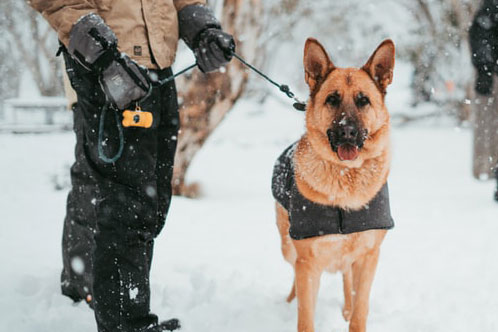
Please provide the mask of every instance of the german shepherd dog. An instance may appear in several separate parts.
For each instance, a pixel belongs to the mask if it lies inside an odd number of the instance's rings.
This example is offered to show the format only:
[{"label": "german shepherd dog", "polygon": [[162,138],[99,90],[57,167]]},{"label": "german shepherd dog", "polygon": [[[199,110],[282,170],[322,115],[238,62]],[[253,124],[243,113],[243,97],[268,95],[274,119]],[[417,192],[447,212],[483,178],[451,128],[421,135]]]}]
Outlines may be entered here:
[{"label": "german shepherd dog", "polygon": [[[395,59],[395,47],[391,40],[383,41],[362,68],[336,68],[322,46],[316,39],[308,38],[304,50],[305,79],[310,89],[310,96],[306,109],[306,131],[299,141],[284,152],[275,166],[272,188],[276,201],[277,224],[281,238],[283,257],[294,267],[295,277],[287,302],[291,302],[297,294],[298,308],[298,332],[314,332],[314,313],[320,278],[323,271],[334,272],[340,271],[343,275],[344,303],[342,312],[345,320],[350,322],[349,332],[365,331],[369,305],[369,295],[379,256],[380,246],[388,229],[394,226],[390,215],[386,182],[390,168],[390,117],[384,102],[387,87],[392,82]],[[335,208],[339,217],[333,217],[334,227],[326,218],[318,223],[317,209]],[[330,230],[319,229],[309,233],[312,223]],[[295,190],[285,187],[291,177]],[[286,196],[287,203],[282,203],[281,195]],[[371,206],[374,200],[378,201],[375,208]],[[308,208],[310,204],[314,206],[315,212]],[[302,201],[294,197],[302,194]],[[356,221],[366,216],[367,221]],[[301,220],[292,221],[294,216]],[[347,220],[351,225],[343,225]],[[301,201],[306,202],[301,208]]]}]

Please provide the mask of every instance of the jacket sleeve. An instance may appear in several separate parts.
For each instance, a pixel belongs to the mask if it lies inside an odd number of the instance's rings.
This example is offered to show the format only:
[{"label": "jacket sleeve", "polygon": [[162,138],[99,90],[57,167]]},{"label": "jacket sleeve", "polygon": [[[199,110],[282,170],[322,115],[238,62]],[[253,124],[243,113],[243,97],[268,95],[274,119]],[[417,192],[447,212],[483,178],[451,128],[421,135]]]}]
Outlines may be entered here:
[{"label": "jacket sleeve", "polygon": [[472,53],[472,62],[478,71],[485,72],[491,72],[496,65],[498,50],[498,1],[494,0],[486,0],[481,8],[476,14],[469,32],[469,41]]},{"label": "jacket sleeve", "polygon": [[57,33],[61,42],[67,47],[69,42],[69,34],[74,23],[83,16],[92,12],[97,13],[97,10],[93,2],[88,0],[31,0],[29,2],[30,6],[43,15],[43,16]]},{"label": "jacket sleeve", "polygon": [[206,4],[206,0],[173,0],[174,2],[175,7],[177,11],[178,12],[184,8],[185,7],[191,5],[200,4],[204,5]]}]

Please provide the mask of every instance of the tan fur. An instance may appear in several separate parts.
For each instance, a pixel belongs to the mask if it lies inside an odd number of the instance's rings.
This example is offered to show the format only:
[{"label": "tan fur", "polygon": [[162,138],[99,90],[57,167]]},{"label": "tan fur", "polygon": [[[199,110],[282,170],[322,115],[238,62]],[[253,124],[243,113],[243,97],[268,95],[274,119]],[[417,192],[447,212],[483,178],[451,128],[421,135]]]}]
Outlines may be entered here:
[{"label": "tan fur", "polygon": [[[388,112],[384,104],[385,90],[392,80],[392,72],[394,65],[394,44],[388,40],[381,44],[362,69],[351,68],[341,69],[334,66],[322,46],[316,40],[309,38],[306,43],[304,61],[305,75],[311,94],[306,113],[306,132],[299,142],[296,150],[294,162],[296,183],[300,192],[309,200],[322,204],[339,206],[344,209],[356,210],[365,206],[376,194],[387,180],[391,156],[389,138],[390,129]],[[386,234],[386,230],[373,230],[345,235],[329,235],[300,240],[290,239],[288,212],[277,202],[276,207],[278,228],[280,233],[283,256],[295,268],[295,279],[288,297],[289,303],[296,295],[298,299],[298,332],[314,332],[313,320],[320,277],[323,271],[343,273],[344,291],[345,300],[343,310],[343,317],[350,322],[350,332],[358,332],[365,331],[368,312],[369,295],[376,268],[381,244]],[[352,161],[341,161],[331,147],[326,133],[332,122],[341,117],[324,100],[335,91],[339,92],[343,98],[345,109],[357,112],[369,134],[357,158]],[[370,98],[370,105],[359,111],[355,109],[354,98],[360,91]]]}]

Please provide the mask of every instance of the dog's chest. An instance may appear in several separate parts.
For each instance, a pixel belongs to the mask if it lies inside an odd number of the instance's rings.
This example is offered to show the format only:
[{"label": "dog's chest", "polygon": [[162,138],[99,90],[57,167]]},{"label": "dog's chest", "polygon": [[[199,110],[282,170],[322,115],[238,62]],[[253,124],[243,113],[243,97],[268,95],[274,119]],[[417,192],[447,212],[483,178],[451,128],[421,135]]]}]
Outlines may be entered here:
[{"label": "dog's chest", "polygon": [[299,191],[294,178],[293,157],[296,143],[284,151],[276,163],[273,174],[272,189],[275,199],[288,211],[290,224],[289,235],[296,240],[332,234],[350,234],[375,229],[391,229],[394,225],[390,210],[387,182],[372,200],[362,209],[355,211],[347,211],[337,207],[313,202],[304,197]]}]

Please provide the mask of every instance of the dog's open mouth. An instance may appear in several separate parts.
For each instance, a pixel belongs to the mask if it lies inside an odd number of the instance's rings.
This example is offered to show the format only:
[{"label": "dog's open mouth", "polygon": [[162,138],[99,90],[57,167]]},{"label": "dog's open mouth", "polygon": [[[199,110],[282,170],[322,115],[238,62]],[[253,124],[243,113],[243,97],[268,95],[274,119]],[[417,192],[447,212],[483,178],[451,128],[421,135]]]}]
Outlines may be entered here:
[{"label": "dog's open mouth", "polygon": [[364,141],[366,138],[366,130],[362,132],[362,136],[357,136],[353,138],[344,139],[338,135],[336,131],[330,129],[326,132],[332,149],[337,154],[338,158],[342,161],[353,161],[358,157],[360,150],[363,146]]},{"label": "dog's open mouth", "polygon": [[359,148],[355,145],[346,143],[346,144],[339,145],[337,149],[337,154],[340,160],[345,161],[350,161],[355,160],[358,156],[359,152]]}]

